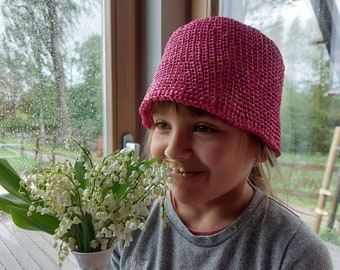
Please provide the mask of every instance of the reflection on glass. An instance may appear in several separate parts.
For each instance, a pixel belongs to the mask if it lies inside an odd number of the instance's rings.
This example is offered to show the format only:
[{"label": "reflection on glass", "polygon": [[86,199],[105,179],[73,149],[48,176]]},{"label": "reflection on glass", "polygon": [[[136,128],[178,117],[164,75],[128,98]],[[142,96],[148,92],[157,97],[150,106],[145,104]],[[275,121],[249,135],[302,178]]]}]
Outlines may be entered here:
[{"label": "reflection on glass", "polygon": [[336,0],[335,2],[334,0],[334,5],[332,13],[333,22],[332,23],[332,29],[331,50],[331,60],[333,73],[332,82],[333,83],[330,91],[330,95],[336,96],[340,96],[340,0]]},{"label": "reflection on glass", "polygon": [[271,1],[231,1],[235,6],[230,5],[223,6],[223,12],[233,15],[233,7],[237,12],[238,19],[261,30],[276,42],[284,56],[286,68],[286,81],[282,113],[282,152],[287,153],[299,153],[304,154],[327,153],[332,137],[333,127],[340,123],[335,113],[338,101],[324,97],[331,86],[331,72],[330,58],[325,45],[313,10],[308,1],[292,1],[286,0],[276,4]]},{"label": "reflection on glass", "polygon": [[[336,95],[340,89],[339,83],[340,69],[340,51],[339,9],[334,9],[333,20],[333,30],[331,38],[332,45],[331,56],[328,51],[317,18],[324,14],[316,14],[309,1],[301,0],[288,0],[278,1],[262,0],[246,1],[232,0],[228,1],[220,1],[220,15],[231,17],[244,22],[259,29],[275,41],[283,55],[286,68],[286,73],[281,114],[282,132],[282,155],[279,160],[282,166],[282,172],[285,183],[283,199],[288,201],[299,209],[311,214],[305,221],[312,225],[318,198],[324,174],[325,165],[327,161],[335,127],[340,125],[340,98]],[[340,230],[339,221],[340,217],[337,213],[335,225],[323,236],[327,240],[332,239],[336,244],[340,244],[339,234]],[[331,182],[330,191],[332,195],[336,189],[336,179]],[[283,189],[279,183],[273,183],[279,192]],[[327,203],[325,210],[331,212],[331,203]]]},{"label": "reflection on glass", "polygon": [[98,141],[102,141],[102,90],[101,39],[101,0],[80,1],[76,0],[27,1],[15,0],[0,0],[1,15],[0,32],[0,157],[7,158],[16,169],[20,170],[42,162],[47,163],[52,163],[61,155],[71,155],[64,148],[64,143],[71,136],[82,142],[93,150],[99,148]]}]

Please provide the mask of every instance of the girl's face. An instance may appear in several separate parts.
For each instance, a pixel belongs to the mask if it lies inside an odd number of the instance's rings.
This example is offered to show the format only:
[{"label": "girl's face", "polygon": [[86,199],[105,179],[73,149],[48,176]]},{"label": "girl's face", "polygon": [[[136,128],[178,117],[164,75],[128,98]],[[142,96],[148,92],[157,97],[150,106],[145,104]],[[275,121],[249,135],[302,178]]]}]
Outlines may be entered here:
[{"label": "girl's face", "polygon": [[173,172],[172,176],[176,179],[176,183],[171,185],[171,192],[178,202],[189,205],[206,204],[220,201],[226,198],[229,201],[234,199],[241,200],[243,195],[248,197],[243,199],[249,200],[250,189],[252,190],[247,181],[248,176],[256,161],[255,156],[260,143],[250,133],[234,127],[221,119],[207,113],[195,113],[188,107],[181,105],[170,103],[157,103],[154,108],[153,118],[154,124],[151,131],[150,153],[154,157],[161,157],[167,160],[179,163],[184,167],[185,174]]}]

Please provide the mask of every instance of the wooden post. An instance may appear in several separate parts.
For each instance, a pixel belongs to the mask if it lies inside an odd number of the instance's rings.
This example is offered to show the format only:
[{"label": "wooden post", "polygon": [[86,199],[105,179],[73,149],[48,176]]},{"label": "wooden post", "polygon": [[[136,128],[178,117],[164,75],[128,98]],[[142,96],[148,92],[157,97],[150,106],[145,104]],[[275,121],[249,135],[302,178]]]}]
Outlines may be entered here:
[{"label": "wooden post", "polygon": [[320,190],[319,194],[319,198],[318,202],[317,207],[315,210],[316,214],[316,216],[313,228],[316,233],[319,233],[322,217],[327,214],[324,209],[327,197],[328,196],[330,195],[329,187],[330,185],[330,181],[334,170],[336,158],[337,156],[337,149],[340,145],[340,127],[336,127],[335,129],[333,138],[329,153],[328,160],[327,162],[323,180],[322,187]]},{"label": "wooden post", "polygon": [[[329,231],[332,231],[334,224],[338,207],[338,205],[340,202],[340,170],[338,170],[338,178],[334,194],[334,198],[332,204],[332,205],[328,222],[327,227]],[[339,150],[340,152],[340,149]]]}]

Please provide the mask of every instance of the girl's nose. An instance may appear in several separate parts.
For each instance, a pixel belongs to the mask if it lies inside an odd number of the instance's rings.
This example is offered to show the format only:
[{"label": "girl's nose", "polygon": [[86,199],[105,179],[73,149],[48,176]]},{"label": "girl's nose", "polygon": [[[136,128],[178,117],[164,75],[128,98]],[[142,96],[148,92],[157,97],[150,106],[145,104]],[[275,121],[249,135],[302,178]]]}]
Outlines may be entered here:
[{"label": "girl's nose", "polygon": [[164,153],[166,157],[170,158],[171,160],[178,161],[191,158],[193,154],[190,136],[184,132],[176,131],[177,130],[172,130],[171,135],[168,142]]}]

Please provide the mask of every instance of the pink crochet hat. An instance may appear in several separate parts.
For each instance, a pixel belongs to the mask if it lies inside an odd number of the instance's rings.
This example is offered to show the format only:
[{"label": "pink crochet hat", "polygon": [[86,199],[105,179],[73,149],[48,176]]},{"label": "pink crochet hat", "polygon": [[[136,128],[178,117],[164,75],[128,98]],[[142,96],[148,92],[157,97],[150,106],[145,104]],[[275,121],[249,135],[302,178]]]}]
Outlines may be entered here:
[{"label": "pink crochet hat", "polygon": [[284,63],[278,48],[271,40],[256,29],[229,18],[221,17],[211,17],[193,21],[177,29],[170,38],[166,46],[159,66],[144,98],[139,109],[143,125],[150,129],[152,125],[152,117],[153,103],[157,101],[170,101],[202,109],[225,120],[236,127],[257,134],[279,157],[280,153],[280,107],[284,76]]}]

